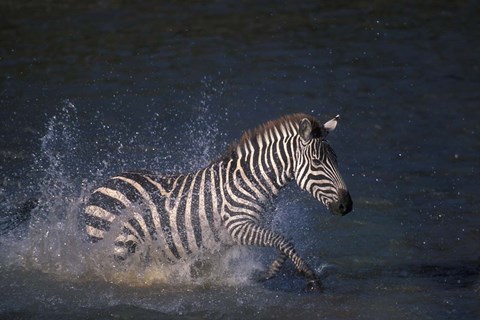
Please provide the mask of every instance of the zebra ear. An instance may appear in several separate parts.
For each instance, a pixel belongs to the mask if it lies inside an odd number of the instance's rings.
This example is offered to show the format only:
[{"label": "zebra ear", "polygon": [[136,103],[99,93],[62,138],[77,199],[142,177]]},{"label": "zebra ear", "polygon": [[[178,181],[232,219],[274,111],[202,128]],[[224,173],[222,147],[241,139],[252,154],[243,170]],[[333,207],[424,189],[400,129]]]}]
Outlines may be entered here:
[{"label": "zebra ear", "polygon": [[323,126],[327,133],[332,131],[336,128],[338,121],[338,120],[340,117],[340,115],[337,115],[332,119],[326,122]]},{"label": "zebra ear", "polygon": [[312,125],[309,119],[305,118],[303,118],[300,123],[299,128],[299,132],[298,132],[301,138],[305,141],[309,141],[312,137]]}]

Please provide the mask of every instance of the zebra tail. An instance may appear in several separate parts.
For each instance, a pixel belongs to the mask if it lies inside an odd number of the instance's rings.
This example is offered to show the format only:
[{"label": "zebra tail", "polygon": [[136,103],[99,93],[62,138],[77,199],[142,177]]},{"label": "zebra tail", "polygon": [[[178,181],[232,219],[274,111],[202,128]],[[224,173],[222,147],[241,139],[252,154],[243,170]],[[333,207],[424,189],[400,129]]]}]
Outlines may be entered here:
[{"label": "zebra tail", "polygon": [[0,217],[0,235],[3,235],[18,227],[21,224],[29,220],[31,216],[32,210],[36,208],[38,204],[38,198],[30,198],[20,205],[10,211],[7,212],[4,216]]}]

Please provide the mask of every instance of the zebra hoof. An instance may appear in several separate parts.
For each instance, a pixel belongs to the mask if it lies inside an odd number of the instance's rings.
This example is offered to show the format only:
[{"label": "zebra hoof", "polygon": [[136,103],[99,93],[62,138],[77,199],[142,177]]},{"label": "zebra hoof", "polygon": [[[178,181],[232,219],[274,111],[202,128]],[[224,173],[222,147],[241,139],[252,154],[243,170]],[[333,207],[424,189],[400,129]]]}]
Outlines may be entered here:
[{"label": "zebra hoof", "polygon": [[322,287],[321,282],[319,279],[312,279],[314,280],[309,280],[307,283],[306,290],[310,292],[313,291],[322,291]]}]

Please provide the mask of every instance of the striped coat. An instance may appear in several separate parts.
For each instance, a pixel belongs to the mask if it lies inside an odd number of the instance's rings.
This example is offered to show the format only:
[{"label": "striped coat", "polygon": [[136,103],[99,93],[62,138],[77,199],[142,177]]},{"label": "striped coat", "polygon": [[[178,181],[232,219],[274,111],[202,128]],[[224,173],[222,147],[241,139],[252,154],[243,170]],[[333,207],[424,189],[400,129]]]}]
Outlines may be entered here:
[{"label": "striped coat", "polygon": [[334,213],[344,215],[352,209],[352,201],[337,167],[335,154],[324,137],[336,127],[338,116],[322,125],[309,115],[295,114],[269,122],[251,131],[246,132],[225,157],[196,172],[172,176],[142,172],[127,172],[114,176],[92,193],[85,210],[85,232],[94,243],[113,233],[114,243],[114,256],[121,261],[141,248],[149,246],[161,252],[161,256],[167,261],[174,262],[204,250],[216,250],[233,244],[275,247],[279,252],[279,256],[272,264],[266,274],[266,278],[273,277],[287,259],[291,260],[313,288],[319,286],[319,279],[312,270],[296,252],[292,243],[286,240],[284,236],[273,231],[264,221],[264,214],[280,190],[289,182],[295,180],[300,187],[309,192]]}]

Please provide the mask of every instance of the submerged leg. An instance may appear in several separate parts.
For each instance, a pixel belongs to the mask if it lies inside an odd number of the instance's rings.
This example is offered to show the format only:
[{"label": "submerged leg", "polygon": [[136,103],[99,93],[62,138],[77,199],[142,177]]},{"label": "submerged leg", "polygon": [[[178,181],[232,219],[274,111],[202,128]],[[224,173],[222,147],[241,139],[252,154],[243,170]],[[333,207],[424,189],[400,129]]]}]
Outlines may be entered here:
[{"label": "submerged leg", "polygon": [[268,270],[265,275],[265,280],[267,280],[275,277],[279,271],[282,267],[285,262],[288,258],[288,256],[283,253],[280,253],[278,257],[272,262]]},{"label": "submerged leg", "polygon": [[275,269],[280,268],[283,264],[281,256],[285,256],[293,262],[296,268],[307,280],[307,288],[310,290],[316,290],[321,288],[321,282],[315,273],[307,264],[296,252],[293,244],[285,239],[283,236],[251,221],[236,225],[232,228],[229,231],[233,239],[239,244],[246,245],[273,247],[279,250],[282,255],[274,261],[270,269],[273,267],[273,274],[276,274]]}]

